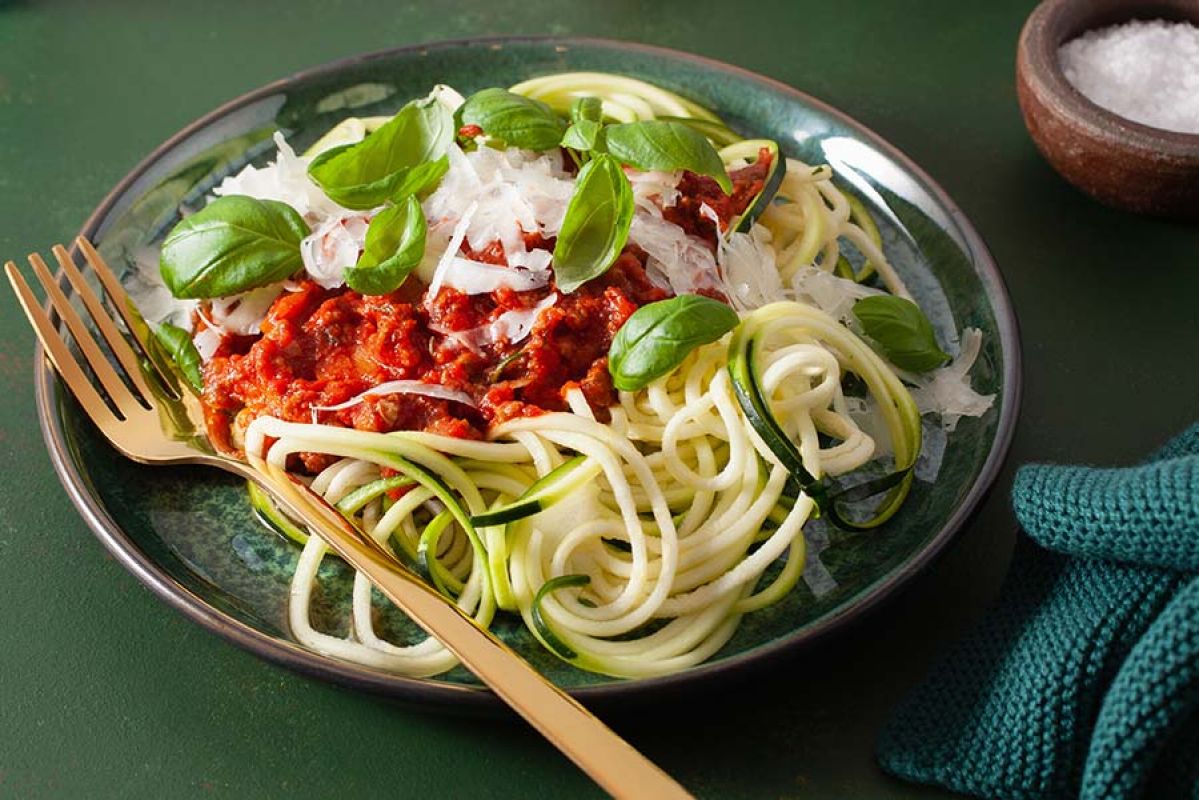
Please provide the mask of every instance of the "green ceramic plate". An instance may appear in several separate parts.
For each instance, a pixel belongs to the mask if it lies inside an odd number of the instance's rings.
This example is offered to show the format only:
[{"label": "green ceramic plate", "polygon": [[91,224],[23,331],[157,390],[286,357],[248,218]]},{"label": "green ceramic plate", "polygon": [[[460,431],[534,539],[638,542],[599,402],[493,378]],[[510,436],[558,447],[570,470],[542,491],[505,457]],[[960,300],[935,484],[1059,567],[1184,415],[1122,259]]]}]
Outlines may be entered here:
[{"label": "green ceramic plate", "polygon": [[[982,329],[986,342],[973,374],[976,388],[999,396],[983,418],[964,420],[946,441],[930,441],[931,451],[944,444],[944,456],[935,485],[918,481],[902,513],[878,532],[829,542],[798,589],[778,605],[747,617],[733,639],[706,664],[671,677],[627,682],[581,672],[551,657],[513,620],[497,624],[498,633],[554,681],[585,699],[623,698],[701,682],[820,638],[878,603],[929,562],[961,526],[992,482],[1010,442],[1019,396],[1019,350],[1015,321],[1000,277],[983,244],[959,210],[929,177],[881,138],[830,107],[793,89],[730,66],[684,54],[630,43],[573,39],[496,39],[441,43],[351,58],[277,81],[213,111],[159,147],[106,198],[82,230],[119,269],[145,248],[154,250],[183,207],[196,206],[217,181],[249,162],[262,164],[275,150],[270,136],[278,129],[301,151],[343,117],[393,113],[405,101],[444,81],[464,92],[564,70],[606,70],[634,75],[673,89],[716,111],[743,134],[776,138],[787,152],[811,162],[833,164],[842,185],[868,205],[880,223],[890,257],[944,336],[969,325]],[[314,654],[291,640],[286,622],[287,583],[299,550],[261,527],[251,515],[241,483],[213,471],[190,468],[147,468],[125,460],[109,448],[55,381],[39,356],[39,402],[47,443],[63,483],[93,529],[114,555],[159,596],[201,624],[268,659],[338,682],[423,700],[471,704],[495,702],[464,669],[424,681],[399,677]],[[323,569],[326,589],[316,610],[334,629],[346,605],[350,575],[332,558]],[[399,635],[413,632],[411,624],[393,612],[386,622]]]}]

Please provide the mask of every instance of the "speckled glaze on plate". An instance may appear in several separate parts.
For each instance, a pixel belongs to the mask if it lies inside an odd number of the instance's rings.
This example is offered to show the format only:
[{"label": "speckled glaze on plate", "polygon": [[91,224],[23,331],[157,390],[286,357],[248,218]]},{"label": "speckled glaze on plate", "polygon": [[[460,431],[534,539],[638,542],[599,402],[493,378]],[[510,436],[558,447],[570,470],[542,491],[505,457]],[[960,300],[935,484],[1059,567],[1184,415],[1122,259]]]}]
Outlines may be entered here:
[{"label": "speckled glaze on plate", "polygon": [[[775,137],[789,155],[834,166],[840,186],[858,196],[877,216],[891,260],[933,318],[943,342],[966,325],[982,329],[985,343],[972,375],[976,389],[999,395],[992,409],[980,419],[964,419],[948,438],[937,483],[917,482],[903,511],[883,528],[865,535],[835,536],[819,558],[833,583],[817,597],[804,582],[782,602],[746,617],[733,639],[707,663],[668,677],[629,681],[584,673],[546,653],[515,619],[500,619],[495,631],[554,681],[585,701],[627,700],[704,683],[822,637],[884,600],[931,560],[959,529],[991,486],[1011,441],[1020,394],[1019,345],[1015,320],[1001,277],[980,239],[955,205],[928,176],[880,137],[832,108],[792,88],[737,68],[688,54],[631,43],[590,39],[508,38],[466,40],[405,48],[346,59],[277,81],[218,108],[168,140],[129,174],[100,205],[82,229],[117,269],[128,267],[136,253],[155,248],[184,207],[195,207],[217,181],[248,163],[263,164],[273,153],[272,133],[280,129],[300,151],[343,117],[391,113],[436,83],[449,83],[464,92],[570,69],[628,73],[679,92],[715,110],[744,135]],[[65,488],[97,536],[129,570],[165,601],[214,632],[270,660],[328,680],[424,702],[475,708],[499,703],[462,668],[428,680],[407,678],[318,655],[292,640],[285,620],[288,583],[299,549],[262,528],[250,512],[241,483],[220,473],[196,468],[148,468],[123,459],[106,444],[54,378],[39,351],[36,363],[39,410],[48,448]],[[340,562],[329,558],[321,570],[325,588],[314,603],[314,622],[336,630],[348,600],[350,574]],[[401,636],[416,635],[415,627],[393,611],[383,615],[383,627]]]}]

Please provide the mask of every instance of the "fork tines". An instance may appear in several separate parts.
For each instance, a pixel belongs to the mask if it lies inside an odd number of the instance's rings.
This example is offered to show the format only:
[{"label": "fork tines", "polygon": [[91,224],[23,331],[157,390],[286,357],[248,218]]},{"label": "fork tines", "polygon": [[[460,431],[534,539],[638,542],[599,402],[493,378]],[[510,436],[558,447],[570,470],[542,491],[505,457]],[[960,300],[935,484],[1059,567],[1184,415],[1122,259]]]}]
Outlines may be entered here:
[{"label": "fork tines", "polygon": [[[39,254],[30,254],[28,260],[55,313],[65,324],[90,370],[94,374],[109,402],[105,401],[65,342],[51,315],[43,308],[13,261],[6,262],[5,271],[27,316],[52,363],[91,418],[99,424],[105,416],[125,420],[154,408],[154,395],[143,374],[143,363],[151,364],[156,380],[169,397],[179,396],[172,381],[163,379],[145,345],[134,332],[144,326],[119,281],[90,242],[79,236],[75,244],[97,277],[111,304],[120,315],[130,335],[122,332],[65,247],[57,244],[51,249],[62,272],[56,277]],[[60,284],[63,275],[81,301],[95,327],[99,331],[115,359],[115,363],[107,357]]]}]

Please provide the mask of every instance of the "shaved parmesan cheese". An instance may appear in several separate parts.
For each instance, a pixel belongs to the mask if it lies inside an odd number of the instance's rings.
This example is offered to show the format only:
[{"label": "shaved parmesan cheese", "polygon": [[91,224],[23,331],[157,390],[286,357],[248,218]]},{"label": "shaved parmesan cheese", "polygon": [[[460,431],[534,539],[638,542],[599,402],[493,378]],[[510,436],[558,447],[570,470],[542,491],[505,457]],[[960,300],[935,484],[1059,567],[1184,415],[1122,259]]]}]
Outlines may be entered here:
[{"label": "shaved parmesan cheese", "polygon": [[890,456],[894,453],[889,425],[873,395],[862,398],[856,397],[845,397],[844,400],[850,417],[859,428],[874,441],[875,445],[872,457],[876,459]]},{"label": "shaved parmesan cheese", "polygon": [[775,301],[784,299],[785,295],[775,260],[775,252],[770,243],[771,239],[770,233],[763,226],[754,226],[749,233],[731,233],[721,253],[721,269],[725,283],[729,290],[727,294],[734,307],[740,310],[751,310]]},{"label": "shaved parmesan cheese", "polygon": [[262,168],[247,166],[234,176],[227,177],[213,190],[215,195],[222,196],[238,194],[266,200],[274,200],[286,203],[293,208],[312,225],[322,222],[329,217],[343,214],[348,212],[328,198],[324,193],[308,176],[307,171],[309,159],[296,155],[280,132],[275,132],[274,139],[278,149],[275,161]]},{"label": "shaved parmesan cheese", "polygon": [[349,212],[328,219],[300,243],[300,250],[305,270],[314,281],[326,289],[333,289],[344,285],[344,270],[357,262],[364,245],[370,219],[374,212]]},{"label": "shaved parmesan cheese", "polygon": [[460,347],[480,356],[485,355],[480,342],[478,332],[483,330],[486,326],[457,331],[446,327],[430,320],[427,327],[432,331],[451,340]]},{"label": "shaved parmesan cheese", "polygon": [[[469,295],[490,293],[502,288],[506,288],[516,291],[527,291],[544,287],[550,282],[550,273],[546,271],[538,271],[514,269],[457,257],[450,257],[443,268],[439,265],[439,275],[443,284]],[[435,296],[431,286],[427,297]]]},{"label": "shaved parmesan cheese", "polygon": [[544,271],[549,269],[552,261],[552,253],[544,249],[536,248],[530,251],[524,251],[510,254],[508,258],[509,266],[537,271]]},{"label": "shaved parmesan cheese", "polygon": [[853,318],[852,309],[857,300],[868,296],[886,294],[881,291],[835,275],[815,267],[807,266],[799,269],[793,278],[792,287],[795,299],[814,306],[842,322],[851,322]]},{"label": "shaved parmesan cheese", "polygon": [[198,305],[198,300],[181,300],[174,297],[166,287],[161,276],[157,251],[141,247],[130,259],[133,269],[122,277],[122,283],[144,319],[155,325],[167,322],[188,331],[192,330],[192,315]]},{"label": "shaved parmesan cheese", "polygon": [[538,318],[543,311],[551,307],[556,303],[557,295],[552,293],[530,309],[516,310],[511,310],[502,314],[488,326],[489,332],[494,342],[504,339],[510,344],[514,344],[523,340],[530,334]]},{"label": "shaved parmesan cheese", "polygon": [[440,258],[431,279],[427,295],[430,298],[436,297],[445,278],[446,272],[457,255],[465,238],[473,215],[479,206],[476,200],[470,204],[462,214],[454,229],[449,242],[444,252]]},{"label": "shaved parmesan cheese", "polygon": [[461,105],[465,102],[465,98],[454,88],[444,84],[436,84],[430,93],[434,100],[451,112],[456,112]]},{"label": "shaved parmesan cheese", "polygon": [[206,327],[194,336],[193,343],[203,363],[207,363],[213,357],[221,342],[222,338],[220,333],[216,329]]},{"label": "shaved parmesan cheese", "polygon": [[969,372],[978,357],[981,348],[982,334],[977,328],[967,328],[961,334],[961,349],[956,358],[948,365],[938,369],[926,376],[917,376],[920,385],[910,393],[922,413],[940,413],[942,426],[947,432],[952,432],[962,416],[978,417],[990,409],[994,402],[995,395],[980,395],[970,385]]},{"label": "shaved parmesan cheese", "polygon": [[386,382],[363,392],[342,403],[326,406],[312,406],[311,409],[315,418],[316,413],[322,411],[340,411],[356,406],[369,397],[397,394],[415,394],[461,403],[472,407],[476,406],[472,398],[464,392],[454,390],[438,384],[432,384],[414,380],[395,380]]},{"label": "shaved parmesan cheese", "polygon": [[700,206],[699,213],[700,217],[709,220],[714,224],[716,236],[716,260],[717,264],[723,267],[725,259],[725,251],[727,246],[727,242],[724,236],[720,219],[718,214],[707,202],[703,202]]},{"label": "shaved parmesan cheese", "polygon": [[[716,211],[706,202],[702,202],[699,211],[699,216],[712,222],[715,226],[718,233],[722,228],[720,218]],[[718,236],[718,248],[720,243]]]},{"label": "shaved parmesan cheese", "polygon": [[216,299],[211,302],[209,320],[214,328],[222,332],[243,335],[253,335],[261,332],[260,325],[271,305],[284,290],[282,283],[276,283],[238,295]]},{"label": "shaved parmesan cheese", "polygon": [[[444,284],[468,294],[483,294],[506,288],[521,291],[539,288],[548,284],[550,277],[547,267],[552,254],[544,250],[526,251],[519,221],[514,216],[515,227],[498,229],[495,224],[504,217],[495,210],[505,198],[519,200],[514,194],[515,187],[505,184],[495,184],[496,193],[489,196],[481,195],[470,203],[458,218],[448,244],[439,259],[430,281],[427,298],[434,298]],[[528,265],[534,269],[522,269],[499,266],[463,258],[458,255],[464,242],[468,237],[476,243],[489,243],[499,239],[507,252],[511,252],[514,266]],[[506,235],[515,231],[516,240],[505,243],[497,232]],[[480,218],[483,228],[477,235],[471,231],[477,231]],[[536,219],[530,216],[530,225],[536,226]],[[508,207],[509,211],[519,203]]]},{"label": "shaved parmesan cheese", "polygon": [[561,155],[555,152],[538,154],[515,149],[499,150],[488,147],[480,147],[470,152],[464,152],[454,144],[449,149],[449,168],[436,191],[424,201],[424,210],[431,224],[460,220],[463,206],[474,203],[477,209],[464,235],[474,245],[482,248],[498,240],[508,256],[525,251],[524,235],[538,233],[550,237],[555,236],[559,230],[574,187],[574,178],[563,169]]},{"label": "shaved parmesan cheese", "polygon": [[694,293],[700,289],[720,289],[720,282],[715,259],[707,244],[700,239],[689,235],[679,226],[660,217],[638,210],[632,220],[628,241],[644,250],[648,257],[647,268],[652,279],[659,281],[676,294]]},{"label": "shaved parmesan cheese", "polygon": [[625,171],[631,185],[636,206],[640,209],[654,216],[661,217],[663,209],[676,203],[679,195],[677,188],[682,173],[657,171],[642,172],[627,168]]}]

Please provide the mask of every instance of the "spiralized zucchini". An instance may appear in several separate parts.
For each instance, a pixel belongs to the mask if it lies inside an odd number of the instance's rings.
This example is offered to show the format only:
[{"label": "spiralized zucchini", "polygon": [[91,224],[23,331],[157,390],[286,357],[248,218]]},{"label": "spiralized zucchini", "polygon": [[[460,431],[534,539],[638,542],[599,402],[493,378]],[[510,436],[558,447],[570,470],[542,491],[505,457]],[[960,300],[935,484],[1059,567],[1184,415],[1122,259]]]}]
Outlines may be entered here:
[{"label": "spiralized zucchini", "polygon": [[[622,393],[609,423],[598,423],[578,389],[569,394],[572,410],[499,424],[487,443],[408,432],[380,434],[259,417],[247,430],[247,453],[282,468],[291,453],[317,452],[342,458],[313,479],[311,486],[379,543],[390,543],[398,558],[417,568],[422,545],[436,584],[482,625],[489,625],[498,608],[517,612],[548,648],[580,668],[616,676],[642,677],[673,672],[706,660],[729,639],[742,615],[771,604],[791,590],[801,574],[806,550],[801,528],[814,509],[810,496],[787,497],[788,471],[754,432],[733,394],[727,339],[696,350],[679,369],[637,393]],[[919,424],[907,393],[882,360],[836,320],[806,306],[783,302],[748,315],[741,327],[760,342],[757,365],[776,420],[794,440],[814,476],[846,474],[872,458],[876,443],[851,419],[840,387],[844,370],[859,374],[884,410],[898,462],[911,462],[919,445]],[[298,640],[320,652],[412,675],[432,675],[452,667],[455,659],[430,639],[396,646],[375,634],[368,582],[359,574],[355,582],[352,635],[342,639],[317,631],[309,623],[309,608],[326,545],[310,536],[293,580],[290,622]],[[475,531],[466,517],[514,501],[535,482],[578,453],[599,464],[602,473],[538,515]],[[394,502],[383,469],[411,475],[411,466],[436,475],[442,490],[415,482]],[[586,576],[586,585],[549,592],[535,605],[536,593],[552,579],[570,575]],[[781,557],[785,566],[768,585],[759,585],[767,569]]]},{"label": "spiralized zucchini", "polygon": [[[566,393],[570,410],[504,422],[483,443],[415,432],[375,433],[261,417],[246,429],[245,453],[261,469],[283,470],[293,453],[323,453],[339,459],[312,479],[311,488],[486,628],[500,611],[516,613],[547,649],[583,670],[630,678],[669,674],[705,661],[729,641],[743,616],[777,602],[797,585],[806,562],[803,526],[817,511],[817,491],[795,486],[793,471],[747,419],[729,363],[749,353],[756,390],[822,493],[827,482],[871,462],[881,447],[894,456],[895,479],[863,528],[880,524],[896,512],[907,493],[921,438],[919,414],[907,390],[886,362],[839,321],[809,306],[783,300],[742,314],[741,325],[724,339],[695,349],[678,368],[638,392],[622,392],[608,422],[599,421],[578,388]],[[757,221],[769,234],[782,284],[788,287],[801,269],[811,266],[861,281],[876,271],[891,293],[907,296],[907,289],[886,258],[878,231],[864,206],[835,187],[831,168],[789,159],[777,193]],[[289,621],[296,639],[317,652],[408,675],[429,677],[454,667],[455,658],[432,638],[396,643],[380,636],[370,583],[360,573],[355,579],[348,636],[335,636],[312,627],[311,611],[327,546],[315,535],[305,540],[290,592]],[[597,73],[567,73],[528,80],[511,88],[566,114],[577,96],[598,96],[609,121],[671,118],[688,122],[723,149],[730,169],[742,166],[758,154],[715,115],[683,97],[633,78]],[[847,372],[860,378],[883,420],[889,442],[876,442],[852,417],[841,384]],[[330,132],[325,143],[363,134],[346,127]],[[847,242],[865,259],[855,268],[845,256]],[[566,492],[553,481],[569,474]]]},{"label": "spiralized zucchini", "polygon": [[509,91],[542,101],[560,113],[568,113],[573,102],[578,97],[593,96],[601,99],[604,116],[619,122],[628,122],[666,117],[699,119],[723,125],[719,117],[696,103],[669,91],[637,79],[608,73],[584,72],[570,72],[531,79],[510,87]]},{"label": "spiralized zucchini", "polygon": [[[795,158],[787,158],[786,173],[774,201],[758,221],[771,232],[782,283],[788,286],[802,267],[811,266],[859,280],[867,280],[876,269],[890,293],[910,298],[910,293],[883,253],[879,230],[863,204],[834,185],[832,168],[827,165],[813,166]],[[664,118],[696,120],[696,128],[729,153],[728,145],[743,140],[716,115],[692,101],[644,81],[608,73],[574,72],[535,78],[515,85],[509,90],[544,102],[561,113],[568,113],[573,100],[584,95],[600,97],[605,116],[620,122]],[[851,243],[866,259],[861,269],[855,272],[844,257],[843,241]],[[748,155],[732,150],[735,156],[726,162],[731,169],[744,164]]]}]

